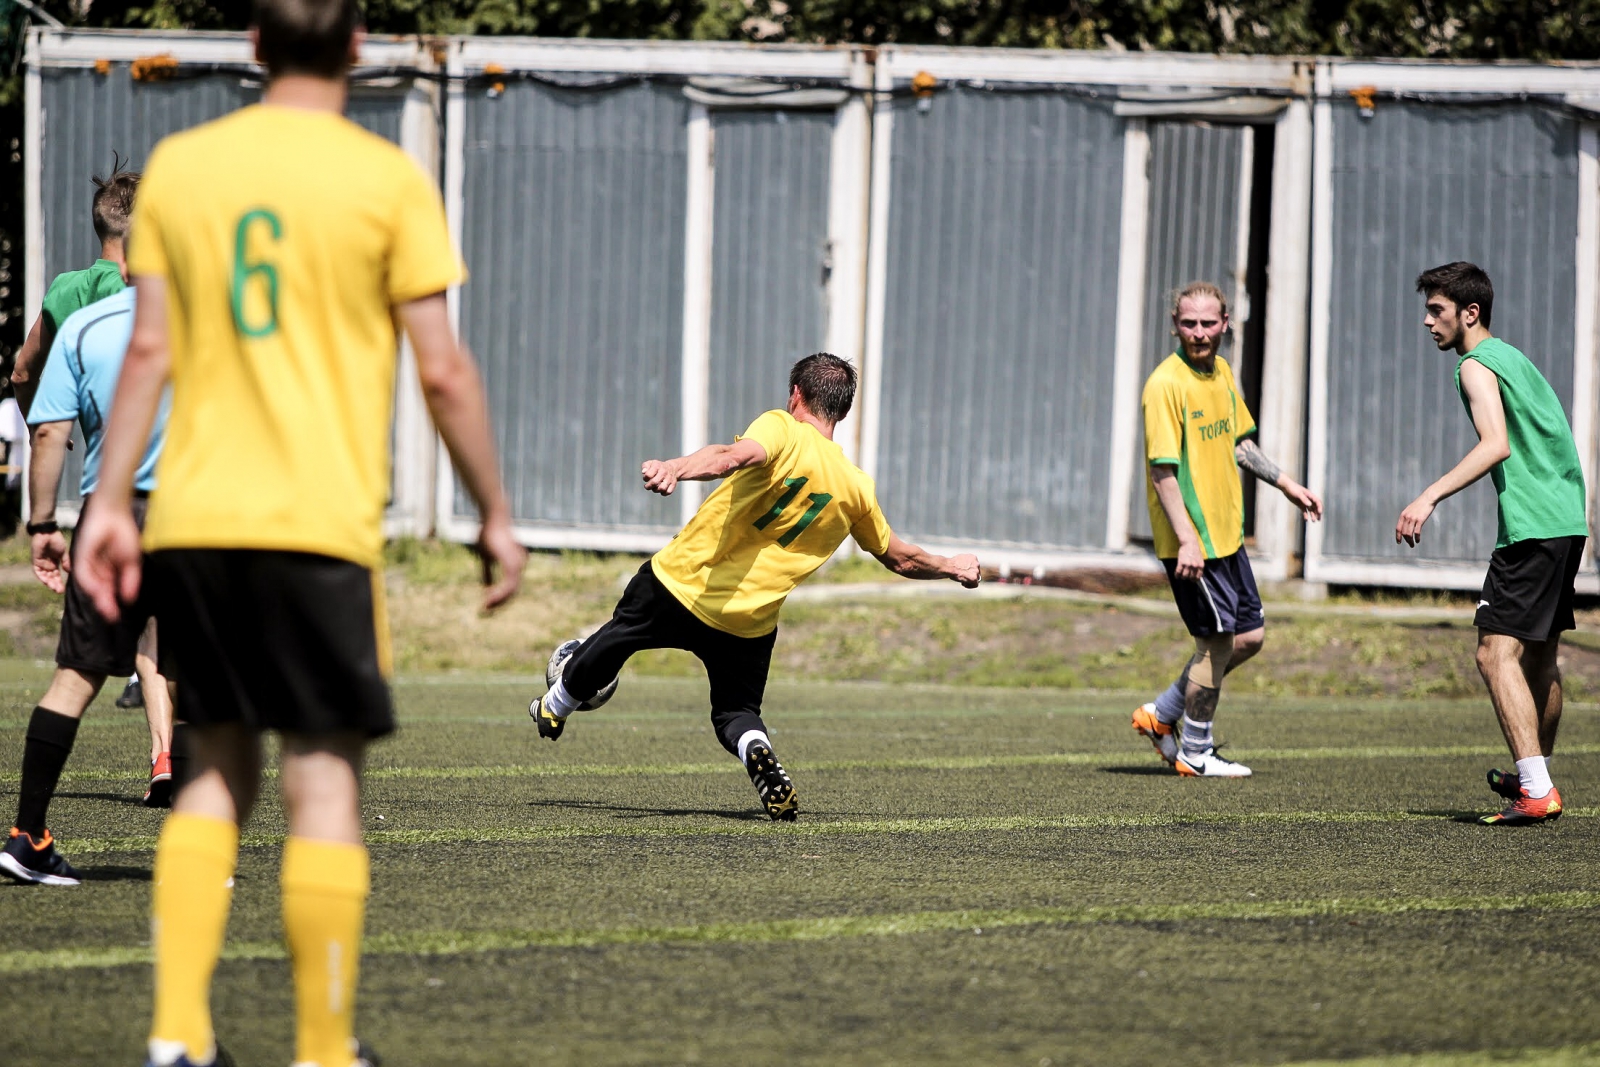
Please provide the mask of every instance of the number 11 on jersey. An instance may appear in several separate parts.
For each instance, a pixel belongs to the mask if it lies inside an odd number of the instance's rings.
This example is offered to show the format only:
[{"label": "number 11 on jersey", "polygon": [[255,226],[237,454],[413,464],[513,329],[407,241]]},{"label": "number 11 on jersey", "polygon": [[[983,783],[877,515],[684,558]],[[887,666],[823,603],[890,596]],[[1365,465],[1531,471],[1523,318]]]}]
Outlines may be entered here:
[{"label": "number 11 on jersey", "polygon": [[[788,547],[816,518],[827,504],[834,498],[828,493],[814,493],[807,496],[809,507],[805,510],[796,524],[777,539],[778,546]],[[754,529],[763,530],[777,519],[803,490],[808,480],[804,477],[784,479],[785,492],[779,497],[770,510],[753,523]]]}]

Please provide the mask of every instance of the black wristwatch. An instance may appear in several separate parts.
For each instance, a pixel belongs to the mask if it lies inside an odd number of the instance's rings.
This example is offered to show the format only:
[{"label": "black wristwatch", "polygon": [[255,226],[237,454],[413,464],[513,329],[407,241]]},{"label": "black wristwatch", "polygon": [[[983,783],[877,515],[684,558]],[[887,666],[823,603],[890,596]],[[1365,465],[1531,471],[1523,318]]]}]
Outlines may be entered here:
[{"label": "black wristwatch", "polygon": [[55,533],[59,532],[59,525],[54,519],[37,523],[28,523],[25,528],[28,535],[47,534]]}]

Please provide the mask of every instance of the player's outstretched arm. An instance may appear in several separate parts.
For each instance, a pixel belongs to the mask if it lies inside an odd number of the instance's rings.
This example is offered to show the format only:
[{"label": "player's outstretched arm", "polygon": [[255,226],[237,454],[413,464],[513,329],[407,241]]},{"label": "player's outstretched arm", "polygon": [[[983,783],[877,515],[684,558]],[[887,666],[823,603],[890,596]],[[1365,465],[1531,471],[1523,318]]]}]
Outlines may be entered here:
[{"label": "player's outstretched arm", "polygon": [[968,588],[975,588],[982,578],[976,555],[966,554],[948,557],[933,554],[892,534],[885,552],[874,557],[886,568],[904,577],[915,579],[951,579]]},{"label": "player's outstretched arm", "polygon": [[[72,428],[71,419],[40,424],[32,428],[29,468],[30,526],[55,522],[59,485]],[[70,566],[64,536],[58,531],[33,533],[30,538],[32,565],[36,577],[56,594],[64,593]]]},{"label": "player's outstretched arm", "polygon": [[142,562],[139,531],[132,514],[131,497],[136,472],[146,448],[170,369],[165,278],[157,275],[137,277],[133,334],[126,352],[101,447],[101,462],[96,489],[78,530],[78,564],[72,575],[105,618],[115,622],[120,616],[120,604],[132,602],[138,594]]},{"label": "player's outstretched arm", "polygon": [[1395,540],[1413,547],[1420,542],[1422,528],[1439,502],[1457,493],[1477,481],[1511,454],[1497,376],[1476,360],[1468,359],[1461,364],[1461,384],[1466,395],[1479,441],[1454,468],[1431,485],[1401,513],[1395,528]]},{"label": "player's outstretched arm", "polygon": [[701,481],[713,480],[725,477],[739,470],[764,465],[767,461],[766,449],[757,441],[748,437],[731,444],[714,444],[706,446],[689,455],[667,460],[646,460],[641,467],[641,476],[646,490],[665,496],[672,494],[679,480]]},{"label": "player's outstretched arm", "polygon": [[1276,488],[1299,509],[1305,521],[1319,521],[1322,516],[1323,506],[1321,499],[1311,491],[1288,476],[1279,465],[1265,455],[1253,438],[1245,438],[1236,444],[1235,455],[1239,466],[1260,480]]},{"label": "player's outstretched arm", "polygon": [[[452,330],[445,296],[442,292],[398,305],[396,312],[412,343],[425,402],[458,472],[479,510],[482,524],[478,546],[484,559],[484,610],[494,609],[516,593],[526,562],[526,551],[513,537],[509,504],[502,485],[482,381],[475,362]],[[497,581],[491,567],[500,568]]]}]

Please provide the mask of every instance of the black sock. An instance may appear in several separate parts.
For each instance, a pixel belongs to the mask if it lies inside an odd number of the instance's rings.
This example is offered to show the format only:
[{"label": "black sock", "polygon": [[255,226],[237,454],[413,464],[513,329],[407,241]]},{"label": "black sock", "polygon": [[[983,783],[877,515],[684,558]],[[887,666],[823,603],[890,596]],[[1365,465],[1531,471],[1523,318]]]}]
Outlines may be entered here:
[{"label": "black sock", "polygon": [[55,791],[60,774],[72,750],[80,721],[37,705],[33,710],[27,731],[22,766],[19,804],[16,827],[38,840],[44,835],[48,807]]},{"label": "black sock", "polygon": [[170,746],[170,754],[172,766],[172,795],[175,796],[187,780],[189,769],[188,735],[189,727],[184,722],[174,722]]}]

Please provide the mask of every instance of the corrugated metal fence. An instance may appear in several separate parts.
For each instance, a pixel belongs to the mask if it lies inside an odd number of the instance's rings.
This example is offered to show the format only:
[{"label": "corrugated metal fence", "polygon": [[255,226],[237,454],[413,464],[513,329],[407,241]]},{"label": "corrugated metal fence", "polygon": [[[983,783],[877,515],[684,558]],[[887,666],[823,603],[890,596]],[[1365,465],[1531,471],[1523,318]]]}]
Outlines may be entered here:
[{"label": "corrugated metal fence", "polygon": [[[1600,98],[1600,68],[1449,65],[909,48],[877,50],[465,39],[428,43],[388,39],[371,42],[349,114],[437,172],[473,278],[455,301],[462,332],[482,360],[519,532],[532,545],[641,550],[663,543],[698,497],[662,501],[637,489],[637,463],[731,437],[762,410],[783,404],[789,363],[825,347],[859,362],[864,378],[857,411],[840,429],[841,444],[875,476],[892,524],[936,546],[971,546],[1004,565],[1151,567],[1138,408],[1141,381],[1171,348],[1166,302],[1173,287],[1201,278],[1220,283],[1235,311],[1235,372],[1260,403],[1261,443],[1328,498],[1328,523],[1307,533],[1272,492],[1260,493],[1253,551],[1262,575],[1376,583],[1471,586],[1493,541],[1492,501],[1480,486],[1441,507],[1420,552],[1397,550],[1390,534],[1397,511],[1466,450],[1472,431],[1450,386],[1451,358],[1428,345],[1410,279],[1435,262],[1471,257],[1497,279],[1494,327],[1544,369],[1566,404],[1588,470],[1595,450],[1595,307],[1600,260],[1600,173],[1586,100]],[[37,32],[28,49],[29,314],[49,277],[93,258],[86,180],[120,150],[138,165],[158,138],[253,100],[260,90],[239,36]],[[411,383],[400,390],[393,528],[472,537],[473,512],[437,453]],[[181,61],[174,80],[132,80],[131,61],[162,52]]]}]

